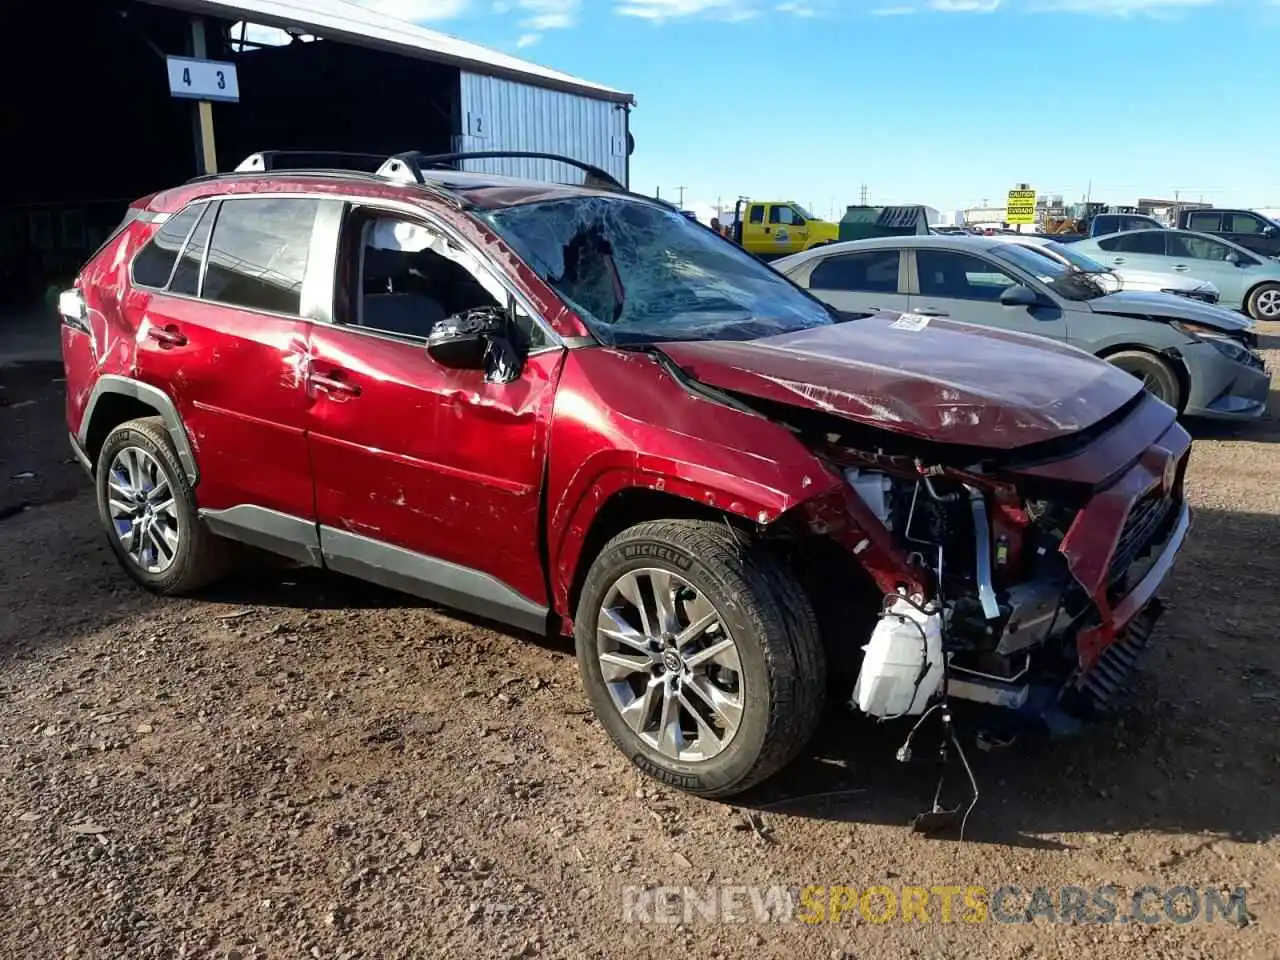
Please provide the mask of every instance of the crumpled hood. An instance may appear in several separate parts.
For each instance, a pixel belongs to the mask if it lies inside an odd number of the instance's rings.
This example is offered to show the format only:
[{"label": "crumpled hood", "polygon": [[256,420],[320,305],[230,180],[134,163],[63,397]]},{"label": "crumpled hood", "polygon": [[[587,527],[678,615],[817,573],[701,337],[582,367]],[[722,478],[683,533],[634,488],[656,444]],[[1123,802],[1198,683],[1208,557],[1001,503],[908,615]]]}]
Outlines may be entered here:
[{"label": "crumpled hood", "polygon": [[1151,292],[1124,290],[1087,301],[1088,306],[1095,312],[1117,315],[1140,316],[1144,315],[1201,324],[1232,333],[1253,329],[1255,325],[1253,320],[1226,308],[1174,295]]},{"label": "crumpled hood", "polygon": [[1005,450],[1066,435],[1091,426],[1130,400],[1143,387],[1135,378],[1082,351],[1037,337],[910,314],[883,313],[867,318],[751,341],[700,341],[663,343],[659,347],[694,379],[736,394],[824,411],[870,426],[936,441]]}]

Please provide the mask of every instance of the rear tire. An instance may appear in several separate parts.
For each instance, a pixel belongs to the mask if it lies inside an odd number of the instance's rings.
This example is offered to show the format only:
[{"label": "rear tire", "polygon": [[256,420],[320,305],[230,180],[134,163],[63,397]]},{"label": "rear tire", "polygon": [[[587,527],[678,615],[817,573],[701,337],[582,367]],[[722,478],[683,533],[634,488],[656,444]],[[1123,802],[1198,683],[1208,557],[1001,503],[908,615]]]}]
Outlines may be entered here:
[{"label": "rear tire", "polygon": [[586,577],[575,617],[576,650],[586,694],[600,722],[618,747],[648,776],[687,792],[706,797],[725,797],[744,791],[780,771],[806,747],[821,717],[826,693],[826,662],[811,604],[791,574],[763,546],[718,522],[668,520],[643,523],[619,534],[603,548]]},{"label": "rear tire", "polygon": [[1265,283],[1254,289],[1249,295],[1246,305],[1246,311],[1250,317],[1257,321],[1265,321],[1269,322],[1280,320],[1280,284],[1272,283]]},{"label": "rear tire", "polygon": [[131,420],[111,430],[99,451],[95,479],[99,515],[113,552],[128,574],[146,589],[163,596],[190,593],[216,580],[227,570],[229,553],[226,542],[211,534],[198,517],[195,495],[170,440],[162,417]]},{"label": "rear tire", "polygon": [[1109,355],[1104,359],[1142,381],[1146,390],[1176,410],[1181,411],[1183,400],[1181,383],[1175,370],[1164,360],[1152,354],[1139,350],[1126,350]]}]

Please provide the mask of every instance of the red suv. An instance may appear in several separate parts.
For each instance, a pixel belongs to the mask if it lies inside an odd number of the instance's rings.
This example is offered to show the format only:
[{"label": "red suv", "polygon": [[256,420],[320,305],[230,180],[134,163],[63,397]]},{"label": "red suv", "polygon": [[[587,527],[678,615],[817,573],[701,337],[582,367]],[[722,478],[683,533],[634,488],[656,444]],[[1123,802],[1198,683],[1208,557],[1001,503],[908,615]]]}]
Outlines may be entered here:
[{"label": "red suv", "polygon": [[585,185],[561,185],[444,169],[460,158],[400,154],[374,170],[285,170],[283,156],[257,154],[233,174],[204,178],[140,199],[60,301],[71,444],[95,480],[101,520],[121,564],[140,584],[162,595],[194,591],[225,571],[236,542],[386,585],[523,629],[574,635],[584,689],[609,736],[646,773],[698,795],[732,795],[778,771],[807,744],[831,687],[873,716],[917,715],[942,696],[980,702],[1007,716],[1086,718],[1113,703],[1160,607],[1154,597],[1189,527],[1181,486],[1191,441],[1170,409],[1108,363],[1047,340],[908,314],[837,313],[714,232],[588,167]]}]

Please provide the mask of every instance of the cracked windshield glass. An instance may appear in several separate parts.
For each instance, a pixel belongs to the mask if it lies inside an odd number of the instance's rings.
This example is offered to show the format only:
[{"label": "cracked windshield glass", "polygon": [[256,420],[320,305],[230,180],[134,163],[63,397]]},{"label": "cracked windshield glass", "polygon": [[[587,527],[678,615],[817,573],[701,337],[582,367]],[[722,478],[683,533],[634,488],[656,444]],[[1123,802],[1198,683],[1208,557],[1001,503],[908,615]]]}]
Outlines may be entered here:
[{"label": "cracked windshield glass", "polygon": [[486,217],[501,236],[577,311],[600,339],[612,345],[640,344],[665,340],[751,339],[776,335],[833,323],[831,313],[768,268],[680,214],[654,204],[614,198],[588,197],[527,204],[492,212]]}]

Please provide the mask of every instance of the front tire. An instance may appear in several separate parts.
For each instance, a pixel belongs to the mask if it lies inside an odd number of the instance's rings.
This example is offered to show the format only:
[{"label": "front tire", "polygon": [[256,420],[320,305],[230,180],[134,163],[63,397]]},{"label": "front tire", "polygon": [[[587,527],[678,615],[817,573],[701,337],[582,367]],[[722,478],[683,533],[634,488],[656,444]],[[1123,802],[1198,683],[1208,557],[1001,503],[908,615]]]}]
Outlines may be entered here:
[{"label": "front tire", "polygon": [[1152,354],[1138,350],[1128,350],[1115,353],[1106,357],[1107,361],[1142,381],[1145,390],[1180,412],[1183,400],[1181,383],[1175,370],[1164,360]]},{"label": "front tire", "polygon": [[117,426],[107,436],[98,455],[95,479],[99,516],[118,561],[136,582],[160,595],[181,595],[209,584],[225,571],[227,557],[226,544],[209,532],[199,520],[194,492],[173,448],[161,417],[136,419]]},{"label": "front tire", "polygon": [[594,562],[583,586],[575,620],[576,651],[586,693],[598,718],[617,746],[646,774],[670,786],[704,797],[724,797],[742,792],[780,771],[809,743],[821,716],[826,692],[826,662],[811,604],[792,576],[764,547],[720,523],[666,520],[638,524],[609,541]]},{"label": "front tire", "polygon": [[1257,321],[1275,321],[1280,320],[1280,284],[1272,283],[1266,283],[1259,286],[1251,292],[1247,300],[1246,311],[1250,317]]}]

